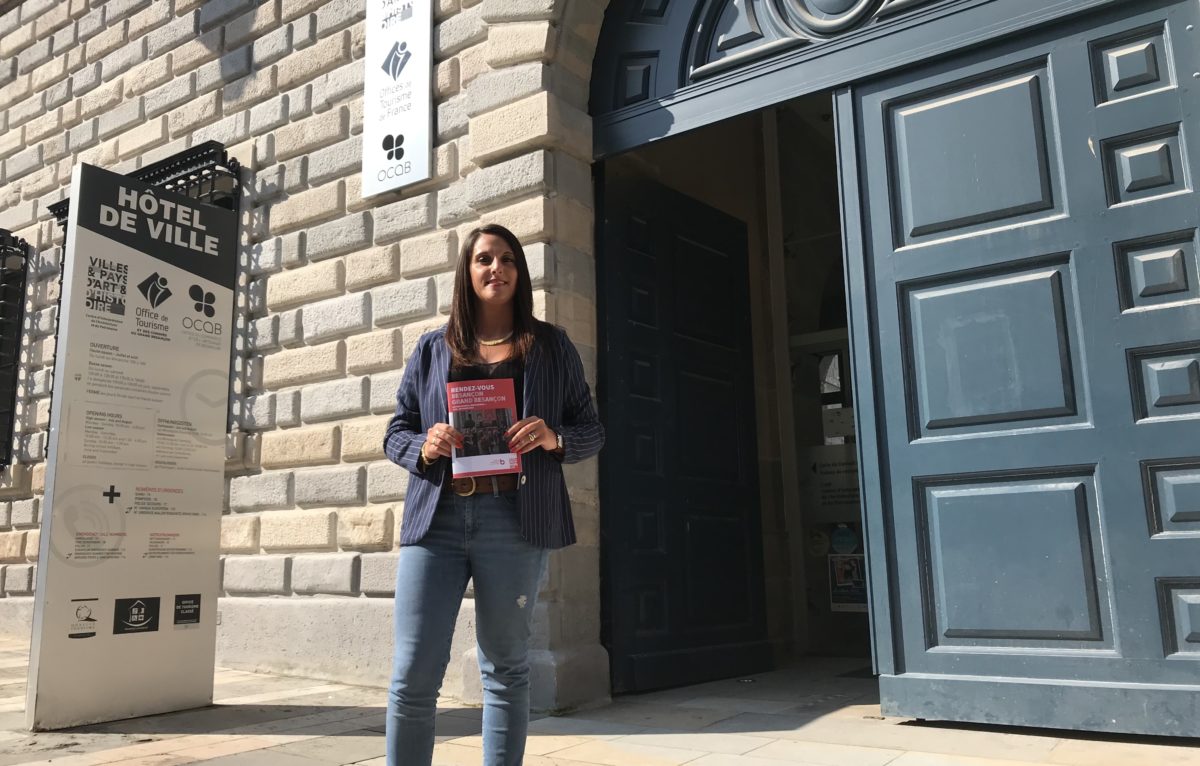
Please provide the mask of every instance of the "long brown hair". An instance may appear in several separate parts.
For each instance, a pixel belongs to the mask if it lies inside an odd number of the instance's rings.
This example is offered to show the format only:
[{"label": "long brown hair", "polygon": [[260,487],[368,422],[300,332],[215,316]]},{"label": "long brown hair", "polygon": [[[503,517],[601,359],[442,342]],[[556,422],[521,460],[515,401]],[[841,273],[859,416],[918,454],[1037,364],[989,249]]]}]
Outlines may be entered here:
[{"label": "long brown hair", "polygon": [[446,338],[455,365],[475,364],[478,339],[476,335],[477,299],[471,279],[470,267],[474,246],[482,235],[493,235],[503,239],[514,256],[518,274],[516,288],[512,299],[514,358],[524,360],[534,344],[539,324],[533,314],[532,284],[524,251],[517,237],[502,225],[491,223],[476,227],[467,235],[462,244],[455,273],[450,315],[446,332]]}]

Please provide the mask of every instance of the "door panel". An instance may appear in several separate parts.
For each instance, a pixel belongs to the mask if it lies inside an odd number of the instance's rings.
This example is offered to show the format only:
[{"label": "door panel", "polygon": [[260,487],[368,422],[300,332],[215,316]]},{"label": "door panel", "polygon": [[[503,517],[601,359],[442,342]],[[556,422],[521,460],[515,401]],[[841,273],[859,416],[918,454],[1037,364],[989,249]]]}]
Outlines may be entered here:
[{"label": "door panel", "polygon": [[1195,121],[1198,109],[1195,3],[1136,3],[985,51],[855,88],[838,98],[845,201],[856,376],[874,385],[874,400],[859,419],[865,459],[879,465],[865,474],[866,524],[871,540],[874,624],[892,652],[880,661],[885,711],[920,717],[1196,736],[1200,637],[1200,286],[1198,277]]},{"label": "door panel", "polygon": [[766,638],[749,309],[747,232],[744,223],[673,191],[638,177],[607,178],[604,186],[605,219],[601,250],[603,342],[600,394],[611,446],[601,458],[604,641],[610,652],[614,691],[640,691],[760,671],[770,666],[771,651]]}]

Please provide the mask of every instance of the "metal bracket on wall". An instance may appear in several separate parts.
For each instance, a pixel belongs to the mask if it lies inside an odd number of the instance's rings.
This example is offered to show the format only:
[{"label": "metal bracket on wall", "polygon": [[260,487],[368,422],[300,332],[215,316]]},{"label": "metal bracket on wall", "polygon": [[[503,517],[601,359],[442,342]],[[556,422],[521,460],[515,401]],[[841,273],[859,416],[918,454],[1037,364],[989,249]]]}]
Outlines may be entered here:
[{"label": "metal bracket on wall", "polygon": [[[127,174],[131,178],[230,210],[239,211],[241,194],[241,166],[237,159],[230,159],[224,145],[215,141],[208,141]],[[69,198],[48,206],[60,225],[65,231],[69,210]]]},{"label": "metal bracket on wall", "polygon": [[25,294],[30,253],[30,246],[25,240],[4,229],[0,229],[0,467],[12,464],[17,400],[19,385],[20,353],[25,311]]}]

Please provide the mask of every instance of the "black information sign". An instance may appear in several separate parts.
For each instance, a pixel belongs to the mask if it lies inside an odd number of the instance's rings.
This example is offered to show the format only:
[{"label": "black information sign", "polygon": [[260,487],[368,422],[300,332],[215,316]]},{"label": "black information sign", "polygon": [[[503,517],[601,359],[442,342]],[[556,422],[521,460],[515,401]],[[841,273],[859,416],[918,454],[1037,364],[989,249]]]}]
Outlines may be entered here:
[{"label": "black information sign", "polygon": [[121,634],[154,632],[158,631],[160,610],[160,597],[145,597],[141,598],[116,599],[113,634]]},{"label": "black information sign", "polygon": [[175,595],[174,625],[184,625],[199,624],[200,620],[200,616],[201,594],[192,594],[188,595]]}]

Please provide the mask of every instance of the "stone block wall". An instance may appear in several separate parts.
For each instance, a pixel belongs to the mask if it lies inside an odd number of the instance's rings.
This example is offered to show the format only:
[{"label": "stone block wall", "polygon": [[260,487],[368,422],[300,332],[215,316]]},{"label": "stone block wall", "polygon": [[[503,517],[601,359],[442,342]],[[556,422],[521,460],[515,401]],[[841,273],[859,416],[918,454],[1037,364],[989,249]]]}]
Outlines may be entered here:
[{"label": "stone block wall", "polygon": [[[241,237],[244,293],[233,406],[237,426],[228,443],[228,488],[221,526],[223,610],[238,610],[221,628],[226,657],[237,663],[338,677],[340,665],[377,659],[387,675],[383,644],[367,646],[351,661],[336,647],[275,663],[270,645],[252,648],[230,630],[258,619],[291,629],[313,618],[274,617],[300,610],[376,613],[390,594],[407,476],[382,455],[382,437],[405,360],[420,335],[446,321],[457,249],[469,229],[485,221],[503,222],[527,244],[538,315],[568,329],[594,381],[596,333],[590,122],[586,114],[587,78],[603,5],[545,0],[435,0],[434,178],[407,189],[363,200],[360,175],[365,31],[364,0],[28,0],[0,16],[0,225],[27,239],[37,250],[30,278],[18,437],[20,460],[0,475],[0,599],[30,595],[36,559],[63,238],[47,207],[68,196],[71,168],[79,161],[126,173],[208,140],[220,140],[244,168]],[[543,596],[535,696],[542,707],[565,707],[607,695],[607,664],[599,645],[598,504],[595,462],[568,468],[581,545],[553,557]]]}]

